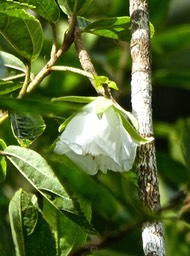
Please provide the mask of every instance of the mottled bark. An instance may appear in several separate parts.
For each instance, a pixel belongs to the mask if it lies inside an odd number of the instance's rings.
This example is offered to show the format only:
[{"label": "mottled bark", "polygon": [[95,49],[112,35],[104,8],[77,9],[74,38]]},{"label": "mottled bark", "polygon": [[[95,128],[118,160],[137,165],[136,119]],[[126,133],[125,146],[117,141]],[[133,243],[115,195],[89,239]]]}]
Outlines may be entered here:
[{"label": "mottled bark", "polygon": [[[147,0],[130,0],[131,31],[131,45],[132,67],[131,87],[132,93],[132,105],[133,113],[137,118],[139,125],[139,132],[142,136],[147,137],[153,136],[152,113],[152,96],[151,73],[151,57],[150,42],[149,19],[147,4]],[[139,147],[137,153],[137,167],[138,171],[139,193],[140,198],[144,207],[153,212],[160,210],[160,199],[155,151],[155,146],[153,141]],[[145,255],[150,255],[161,256],[165,255],[165,247],[162,223],[158,221],[157,221],[143,223],[142,232],[143,247]]]}]

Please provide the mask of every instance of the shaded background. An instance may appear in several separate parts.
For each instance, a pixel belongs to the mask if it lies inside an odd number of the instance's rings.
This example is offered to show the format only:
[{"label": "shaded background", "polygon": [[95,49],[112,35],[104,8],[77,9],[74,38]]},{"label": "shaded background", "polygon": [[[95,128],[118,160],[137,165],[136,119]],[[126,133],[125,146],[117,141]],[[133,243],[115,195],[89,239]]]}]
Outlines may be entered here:
[{"label": "shaded background", "polygon": [[[185,256],[190,254],[190,232],[188,206],[185,210],[180,203],[184,197],[184,193],[188,195],[190,175],[189,171],[190,143],[190,61],[190,0],[159,0],[149,0],[150,19],[155,29],[155,36],[151,39],[152,47],[153,119],[156,142],[158,169],[162,206],[172,203],[171,209],[165,213],[164,227],[166,236],[167,256]],[[131,64],[129,42],[120,42],[87,34],[83,34],[84,40],[98,74],[107,76],[116,82],[121,92],[112,92],[115,98],[126,110],[131,110],[130,88]],[[113,196],[117,208],[112,217],[110,210],[104,214],[105,209],[98,208],[100,204],[93,205],[93,223],[101,234],[106,234],[111,230],[131,222],[134,218],[138,218],[138,214],[134,215],[133,206],[133,200],[136,196],[136,188],[128,176],[121,177],[114,173],[110,173],[106,176],[101,174],[94,178],[99,184],[107,189]],[[45,79],[37,90],[33,93],[33,97],[58,97],[66,95],[96,96],[95,92],[87,79],[78,75],[67,72],[63,73],[56,72]],[[9,255],[15,255],[11,239],[7,210],[8,204],[16,189],[20,187],[30,191],[32,189],[22,176],[10,166],[5,183],[1,184],[0,193],[0,255],[3,250]],[[129,15],[127,1],[119,0],[95,0],[84,16],[92,20],[108,17]],[[112,246],[95,254],[102,256],[143,255],[141,247],[141,232],[140,227],[126,237]],[[58,128],[59,124],[56,119],[45,118],[47,129],[35,144],[31,147],[46,156],[46,150],[58,136]],[[41,20],[44,29],[45,37],[44,45],[40,56],[33,64],[32,69],[35,74],[43,67],[48,59],[51,46],[51,33],[49,25],[43,20]],[[73,46],[59,61],[60,65],[69,65],[75,67],[80,67],[77,55]],[[12,134],[8,120],[2,126],[0,130],[0,136],[6,141],[7,145],[17,143]],[[62,14],[61,19],[57,25],[59,40],[60,45],[67,26],[66,16]],[[11,46],[7,45],[4,39],[0,37],[0,49],[15,54]],[[69,182],[74,191],[79,192],[68,176],[59,173],[61,168],[58,164],[55,168],[58,174]],[[81,194],[86,194],[81,186]]]}]

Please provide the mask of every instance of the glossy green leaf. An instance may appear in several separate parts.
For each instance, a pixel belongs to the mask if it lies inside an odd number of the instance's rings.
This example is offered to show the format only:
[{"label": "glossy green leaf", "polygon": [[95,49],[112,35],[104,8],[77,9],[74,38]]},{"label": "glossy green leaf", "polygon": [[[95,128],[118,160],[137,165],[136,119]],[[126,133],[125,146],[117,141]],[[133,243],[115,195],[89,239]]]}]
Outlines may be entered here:
[{"label": "glossy green leaf", "polygon": [[[37,197],[31,193],[27,193],[20,189],[15,194],[10,203],[9,208],[9,213],[12,232],[16,251],[16,255],[23,256],[29,255],[33,256],[38,255],[45,255],[49,256],[56,255],[56,251],[55,242],[53,235],[48,224],[42,216],[39,210],[37,202]],[[44,244],[46,245],[44,248]]]},{"label": "glossy green leaf", "polygon": [[0,80],[0,95],[3,95],[8,94],[16,90],[21,88],[22,86],[21,84],[10,82],[12,81],[2,82]]},{"label": "glossy green leaf", "polygon": [[44,158],[34,151],[30,149],[24,148],[17,146],[8,146],[4,151],[7,157],[11,162],[21,173],[39,192],[45,198],[57,209],[68,217],[73,221],[78,224],[80,223],[81,227],[87,231],[92,233],[94,231],[92,227],[87,220],[76,199],[71,199],[71,198],[55,175],[53,171]]},{"label": "glossy green leaf", "polygon": [[[0,183],[4,181],[6,177],[7,170],[7,166],[6,161],[4,156],[0,154]],[[4,150],[6,147],[6,146],[5,142],[1,139],[0,140],[0,150]]]},{"label": "glossy green leaf", "polygon": [[24,3],[26,3],[30,5],[34,6],[33,11],[34,11],[51,23],[55,23],[59,20],[60,12],[59,14],[59,9],[57,5],[55,0],[19,0],[19,2]]},{"label": "glossy green leaf", "polygon": [[68,15],[72,15],[73,13],[78,16],[83,14],[89,7],[93,0],[58,0],[58,2],[62,11]]},{"label": "glossy green leaf", "polygon": [[27,147],[32,143],[42,134],[46,127],[46,126],[43,119],[40,115],[28,113],[20,113],[10,112],[9,114],[10,118],[11,126],[13,133],[15,137],[21,146]]},{"label": "glossy green leaf", "polygon": [[39,54],[41,50],[43,42],[43,35],[41,26],[39,21],[33,16],[28,13],[24,10],[20,9],[12,10],[2,10],[0,7],[0,17],[1,15],[0,24],[0,32],[6,39],[17,51],[21,56],[25,58],[30,60],[34,60]]}]

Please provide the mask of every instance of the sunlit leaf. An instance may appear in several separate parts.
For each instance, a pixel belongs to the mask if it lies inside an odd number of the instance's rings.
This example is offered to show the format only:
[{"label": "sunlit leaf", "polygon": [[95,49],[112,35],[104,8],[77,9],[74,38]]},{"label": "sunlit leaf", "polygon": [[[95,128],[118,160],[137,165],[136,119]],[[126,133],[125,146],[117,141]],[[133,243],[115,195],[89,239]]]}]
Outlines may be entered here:
[{"label": "sunlit leaf", "polygon": [[130,29],[130,17],[126,16],[122,17],[117,17],[102,19],[94,22],[86,26],[83,30],[85,32],[91,33],[97,35],[114,39],[119,40],[129,41],[130,39],[131,34]]},{"label": "sunlit leaf", "polygon": [[52,102],[58,102],[58,101],[62,102],[60,101],[64,102],[68,102],[81,103],[86,104],[91,102],[96,99],[96,97],[92,97],[76,96],[65,96],[63,97],[54,98],[53,97]]},{"label": "sunlit leaf", "polygon": [[43,119],[40,115],[28,113],[19,113],[11,112],[9,113],[11,124],[12,130],[15,137],[21,146],[27,147],[32,143],[33,143],[35,139],[36,139],[42,134],[46,127],[46,126]]},{"label": "sunlit leaf", "polygon": [[13,70],[20,72],[18,73],[24,73],[25,75],[25,66],[23,62],[18,58],[11,54],[6,52],[0,51],[0,57],[2,58],[3,64],[3,65],[5,68],[6,69],[5,76],[2,77],[4,78],[8,76],[7,72],[9,74],[8,69],[10,69],[12,73]]},{"label": "sunlit leaf", "polygon": [[[87,234],[80,226],[73,222],[68,218],[64,215],[57,211],[57,209],[52,206],[49,202],[44,200],[43,207],[43,215],[51,227],[52,230],[56,239],[56,242],[58,250],[61,255],[68,255],[68,253],[72,250],[77,248],[83,245],[86,240],[87,236]],[[88,214],[90,218],[88,218],[89,222],[91,218],[91,213],[89,205],[87,202],[85,206],[83,202],[83,207],[82,207],[86,214]]]},{"label": "sunlit leaf", "polygon": [[0,80],[0,95],[3,95],[8,94],[16,90],[21,88],[22,86],[22,84],[19,84],[11,82],[12,81],[2,82]]},{"label": "sunlit leaf", "polygon": [[94,76],[94,80],[96,85],[96,89],[99,90],[104,86],[106,85],[107,86],[110,88],[117,90],[119,90],[115,82],[110,80],[109,79],[108,77],[104,76]]},{"label": "sunlit leaf", "polygon": [[62,11],[68,15],[72,15],[74,13],[78,16],[83,14],[88,8],[92,2],[94,0],[58,0],[58,2]]},{"label": "sunlit leaf", "polygon": [[19,2],[24,3],[28,3],[30,5],[34,6],[33,11],[37,12],[40,15],[47,20],[52,23],[56,23],[59,19],[59,15],[60,15],[58,6],[57,5],[55,0],[19,0]]},{"label": "sunlit leaf", "polygon": [[6,39],[17,51],[21,56],[25,58],[30,60],[34,60],[39,54],[41,50],[43,42],[43,35],[41,26],[39,21],[33,16],[28,13],[24,10],[23,9],[9,10],[2,10],[2,8],[0,8],[0,13],[1,17],[0,22],[0,32]]},{"label": "sunlit leaf", "polygon": [[[30,256],[38,255],[42,255],[42,253],[48,256],[56,255],[56,251],[55,242],[53,235],[48,224],[42,216],[39,210],[37,202],[37,197],[31,193],[27,193],[20,189],[15,194],[10,203],[9,208],[9,213],[12,233],[16,251],[16,255],[32,255]],[[44,243],[46,245],[44,248]]]},{"label": "sunlit leaf", "polygon": [[0,97],[0,108],[6,110],[12,111],[20,113],[24,113],[29,112],[27,113],[47,114],[53,114],[62,115],[71,111],[75,111],[79,108],[78,104],[71,103],[67,102],[57,103],[52,103],[44,99],[38,100],[34,100],[30,99],[30,100],[19,99],[15,99],[7,97]]},{"label": "sunlit leaf", "polygon": [[[6,176],[7,170],[7,166],[6,161],[4,156],[0,154],[0,183],[4,181]],[[6,147],[6,146],[5,142],[1,139],[0,140],[0,150],[4,150]]]},{"label": "sunlit leaf", "polygon": [[86,219],[86,218],[76,199],[71,199],[70,195],[66,191],[58,179],[55,175],[53,171],[44,158],[34,151],[30,149],[24,148],[17,146],[8,146],[4,151],[7,157],[12,163],[21,173],[42,195],[45,198],[57,209],[68,217],[73,221],[78,224],[80,223],[81,227],[87,231],[92,233],[94,231],[92,227]]},{"label": "sunlit leaf", "polygon": [[[103,19],[90,23],[88,20],[81,18],[79,20],[79,24],[83,32],[86,32],[94,34],[100,36],[110,38],[117,40],[129,41],[131,37],[130,24],[130,17],[128,16],[123,16],[121,17],[115,17]],[[153,37],[154,33],[154,27],[152,23],[150,23],[150,36]]]}]

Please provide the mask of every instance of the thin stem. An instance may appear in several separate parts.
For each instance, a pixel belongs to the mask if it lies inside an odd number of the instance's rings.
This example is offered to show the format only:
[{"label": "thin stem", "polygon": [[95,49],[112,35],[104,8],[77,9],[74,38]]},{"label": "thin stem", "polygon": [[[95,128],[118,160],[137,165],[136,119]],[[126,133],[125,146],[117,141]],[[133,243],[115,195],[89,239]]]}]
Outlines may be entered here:
[{"label": "thin stem", "polygon": [[29,61],[27,61],[26,64],[25,79],[22,87],[17,98],[20,99],[24,97],[27,92],[27,88],[30,82],[31,68],[31,62]]},{"label": "thin stem", "polygon": [[[87,72],[91,73],[93,75],[97,75],[93,64],[86,48],[83,41],[79,27],[76,24],[74,35],[74,39],[75,47],[78,53],[79,60],[83,69]],[[90,78],[89,79],[92,85],[98,94],[99,95],[110,98],[112,98],[110,90],[107,86],[100,88],[102,89],[97,89],[96,86],[94,79]]]},{"label": "thin stem", "polygon": [[32,81],[29,85],[27,89],[27,93],[29,93],[35,89],[42,81],[45,77],[51,73],[51,69],[48,69],[53,66],[57,61],[70,47],[73,41],[73,37],[74,29],[76,22],[76,17],[73,16],[69,18],[69,29],[67,33],[65,33],[64,39],[61,48],[56,52],[58,53],[55,53],[56,45],[56,38],[55,29],[56,28],[52,27],[53,36],[54,40],[51,53],[50,59],[46,66],[42,68],[42,69]]},{"label": "thin stem", "polygon": [[92,74],[89,72],[76,68],[68,66],[53,66],[49,68],[49,71],[69,71],[74,73],[79,74],[83,76],[88,77],[90,79],[94,79]]}]

